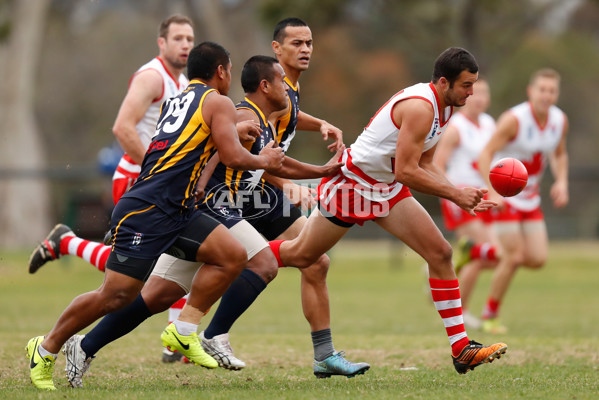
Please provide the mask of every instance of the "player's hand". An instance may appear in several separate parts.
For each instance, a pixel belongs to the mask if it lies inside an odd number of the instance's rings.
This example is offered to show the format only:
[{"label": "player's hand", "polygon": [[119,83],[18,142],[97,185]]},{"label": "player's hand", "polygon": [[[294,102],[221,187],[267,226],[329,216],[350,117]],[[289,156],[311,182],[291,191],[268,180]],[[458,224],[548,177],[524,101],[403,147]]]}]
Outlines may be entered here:
[{"label": "player's hand", "polygon": [[550,196],[553,202],[554,207],[559,208],[565,207],[569,201],[569,197],[567,183],[555,181],[551,187],[550,192]]},{"label": "player's hand", "polygon": [[339,162],[345,149],[345,145],[342,143],[340,148],[336,152],[336,153],[326,164],[322,166],[323,170],[323,176],[329,176],[334,174],[338,172],[338,171],[344,164],[343,162]]},{"label": "player's hand", "polygon": [[275,141],[270,141],[267,145],[263,147],[259,154],[261,156],[265,158],[267,162],[267,166],[263,169],[270,170],[281,168],[285,154],[281,148],[277,146]]},{"label": "player's hand", "polygon": [[196,203],[197,202],[199,202],[205,195],[205,183],[200,180],[197,185],[194,194]]},{"label": "player's hand", "polygon": [[236,123],[236,127],[240,141],[242,142],[252,142],[258,137],[259,137],[262,132],[262,130],[259,123],[255,121],[251,120],[247,120]]},{"label": "player's hand", "polygon": [[326,147],[331,151],[337,151],[344,145],[343,141],[342,132],[340,129],[325,121],[324,120],[320,127],[320,131],[324,140],[332,139],[335,141]]},{"label": "player's hand", "polygon": [[306,211],[310,210],[316,203],[316,198],[315,198],[317,191],[314,189],[309,187],[296,184],[286,184],[283,188],[283,193],[287,196],[291,203],[300,208]]},{"label": "player's hand", "polygon": [[[483,199],[488,190],[484,189],[479,189],[471,187],[467,187],[459,189],[459,193],[453,201],[459,206],[471,215],[476,216],[475,210],[479,205]],[[484,205],[480,208],[486,211],[488,205]]]}]

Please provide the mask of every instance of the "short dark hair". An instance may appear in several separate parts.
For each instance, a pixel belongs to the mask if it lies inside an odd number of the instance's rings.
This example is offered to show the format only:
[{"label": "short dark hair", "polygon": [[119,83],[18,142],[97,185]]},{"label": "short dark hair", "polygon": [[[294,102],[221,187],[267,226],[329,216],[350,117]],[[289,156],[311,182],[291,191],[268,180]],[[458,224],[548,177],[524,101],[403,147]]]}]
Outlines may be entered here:
[{"label": "short dark hair", "polygon": [[195,79],[210,80],[216,72],[219,65],[228,66],[230,62],[230,54],[225,48],[218,44],[213,42],[205,41],[195,46],[191,51],[188,58],[188,62],[187,66],[189,79]]},{"label": "short dark hair", "polygon": [[465,49],[458,47],[451,47],[442,52],[435,61],[432,78],[432,82],[436,83],[441,77],[445,77],[449,81],[451,87],[462,71],[466,70],[471,73],[477,73],[479,69],[478,65],[473,55]]},{"label": "short dark hair", "polygon": [[278,63],[278,59],[268,56],[257,55],[250,58],[246,62],[241,73],[241,83],[245,93],[254,93],[258,88],[262,80],[266,80],[272,84],[274,77],[274,64]]},{"label": "short dark hair", "polygon": [[170,26],[170,25],[174,23],[179,24],[189,24],[193,29],[194,25],[191,19],[183,15],[179,14],[175,14],[162,21],[159,27],[159,37],[167,38]]},{"label": "short dark hair", "polygon": [[308,26],[306,22],[298,18],[294,17],[290,17],[282,20],[276,24],[273,35],[273,39],[281,44],[284,40],[286,35],[285,32],[285,28],[289,26],[298,27]]}]

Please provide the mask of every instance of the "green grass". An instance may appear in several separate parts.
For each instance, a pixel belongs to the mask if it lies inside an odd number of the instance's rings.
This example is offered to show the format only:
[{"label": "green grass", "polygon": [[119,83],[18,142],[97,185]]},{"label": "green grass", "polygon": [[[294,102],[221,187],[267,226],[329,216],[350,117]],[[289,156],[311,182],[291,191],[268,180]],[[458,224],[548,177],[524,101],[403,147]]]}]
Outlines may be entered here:
[{"label": "green grass", "polygon": [[[0,261],[0,398],[13,399],[59,398],[64,399],[156,399],[200,398],[211,399],[351,399],[355,398],[456,399],[594,399],[599,391],[599,339],[599,298],[597,291],[599,256],[596,243],[552,243],[548,265],[541,271],[519,271],[502,309],[503,322],[511,329],[507,335],[493,337],[469,330],[470,338],[486,343],[499,340],[509,343],[509,351],[502,359],[464,375],[457,375],[451,363],[448,342],[439,317],[427,297],[420,259],[403,246],[382,242],[342,242],[331,252],[332,264],[328,280],[331,299],[333,336],[337,350],[345,350],[349,359],[369,362],[373,367],[365,375],[350,379],[339,377],[323,380],[316,380],[311,372],[312,351],[308,325],[303,318],[299,294],[299,271],[292,269],[282,270],[277,278],[232,329],[232,343],[238,356],[249,364],[244,371],[208,370],[183,364],[165,365],[160,362],[160,333],[166,323],[166,314],[154,316],[132,333],[102,350],[94,361],[81,390],[69,389],[64,375],[64,356],[59,357],[54,375],[58,391],[54,393],[39,392],[29,382],[24,346],[29,338],[47,332],[65,307],[77,294],[97,288],[104,277],[84,262],[72,257],[49,264],[33,276],[26,274],[27,253],[23,252],[1,252]],[[472,300],[471,310],[481,310],[491,274],[484,273]]]}]

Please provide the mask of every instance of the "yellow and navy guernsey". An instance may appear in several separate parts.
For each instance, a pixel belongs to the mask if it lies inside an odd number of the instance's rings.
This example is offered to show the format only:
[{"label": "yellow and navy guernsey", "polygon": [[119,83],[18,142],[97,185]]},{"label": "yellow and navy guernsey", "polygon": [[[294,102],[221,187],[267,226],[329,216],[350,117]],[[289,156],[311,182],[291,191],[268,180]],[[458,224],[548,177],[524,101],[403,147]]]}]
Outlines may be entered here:
[{"label": "yellow and navy guernsey", "polygon": [[[228,167],[221,162],[216,167],[206,186],[205,192],[209,194],[205,202],[210,203],[211,197],[215,195],[215,188],[221,193],[223,183],[228,189],[228,197],[229,205],[233,208],[237,208],[237,193],[240,191],[251,191],[263,183],[262,175],[265,170],[238,170]],[[260,135],[252,142],[241,143],[251,154],[258,155],[262,149],[267,144],[274,139],[271,127],[263,112],[251,101],[246,98],[236,105],[236,109],[247,109],[252,111],[258,117],[262,131]]]},{"label": "yellow and navy guernsey", "polygon": [[125,196],[140,199],[156,206],[175,219],[187,218],[194,208],[194,191],[201,172],[208,160],[217,151],[211,133],[202,115],[202,104],[209,93],[217,90],[198,80],[192,80],[182,93],[164,102],[156,128],[156,133],[143,161],[140,176],[131,190]]},{"label": "yellow and navy guernsey", "polygon": [[299,92],[298,87],[292,84],[286,76],[285,81],[289,88],[288,92],[289,104],[290,102],[289,112],[283,115],[276,120],[275,125],[276,139],[282,149],[286,152],[288,149],[292,140],[295,135],[299,110]]}]

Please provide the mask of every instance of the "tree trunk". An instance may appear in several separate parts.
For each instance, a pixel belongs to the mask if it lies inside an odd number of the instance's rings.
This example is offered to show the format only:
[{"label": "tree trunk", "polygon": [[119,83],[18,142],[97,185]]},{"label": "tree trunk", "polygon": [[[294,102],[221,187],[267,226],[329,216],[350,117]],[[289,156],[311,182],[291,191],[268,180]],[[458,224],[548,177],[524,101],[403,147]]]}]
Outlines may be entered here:
[{"label": "tree trunk", "polygon": [[44,171],[47,166],[42,138],[35,120],[34,99],[35,81],[49,0],[18,0],[13,5],[15,10],[11,25],[13,29],[2,51],[4,64],[0,98],[0,166],[0,248],[29,246],[43,238],[50,227],[48,182],[43,175],[35,172]]}]

